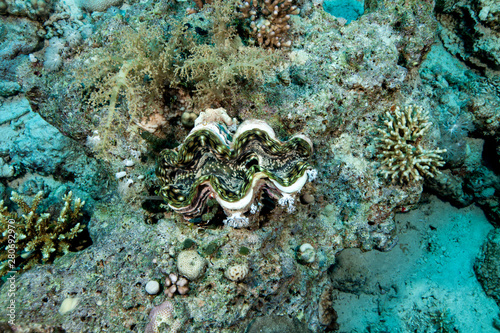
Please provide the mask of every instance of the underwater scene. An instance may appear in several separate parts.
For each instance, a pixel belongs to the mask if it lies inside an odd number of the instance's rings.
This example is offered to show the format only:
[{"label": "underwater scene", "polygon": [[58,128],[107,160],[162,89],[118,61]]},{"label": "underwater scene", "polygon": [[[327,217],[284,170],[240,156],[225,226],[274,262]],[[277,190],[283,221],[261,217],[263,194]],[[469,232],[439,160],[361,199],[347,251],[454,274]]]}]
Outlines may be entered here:
[{"label": "underwater scene", "polygon": [[0,333],[161,333],[305,333],[328,332],[359,333],[500,333],[500,0],[0,0]]}]

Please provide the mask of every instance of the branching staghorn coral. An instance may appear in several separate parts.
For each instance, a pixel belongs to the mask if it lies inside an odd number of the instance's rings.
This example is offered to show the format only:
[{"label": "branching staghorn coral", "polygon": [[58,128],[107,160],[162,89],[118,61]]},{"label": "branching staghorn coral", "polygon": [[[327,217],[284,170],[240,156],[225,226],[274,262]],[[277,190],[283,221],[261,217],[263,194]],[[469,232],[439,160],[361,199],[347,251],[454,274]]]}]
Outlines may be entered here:
[{"label": "branching staghorn coral", "polygon": [[263,190],[272,198],[276,199],[280,205],[286,207],[288,212],[294,212],[294,195],[300,191],[306,182],[314,178],[315,173],[308,161],[313,151],[312,142],[304,135],[296,135],[285,142],[278,141],[271,127],[262,121],[248,120],[242,123],[234,133],[227,128],[235,125],[223,109],[210,109],[200,114],[193,129],[183,143],[175,150],[165,149],[160,155],[157,175],[161,183],[160,193],[171,208],[183,215],[189,221],[206,214],[209,199],[214,198],[224,210],[228,217],[223,223],[235,228],[249,226],[249,219],[246,213],[254,214],[259,210],[261,197]]},{"label": "branching staghorn coral", "polygon": [[380,135],[377,145],[379,152],[378,157],[381,163],[380,170],[382,175],[386,178],[391,178],[393,183],[398,182],[405,184],[422,180],[424,176],[431,177],[440,172],[437,168],[443,166],[444,162],[439,154],[446,152],[446,149],[438,149],[430,150],[424,149],[422,141],[425,134],[432,124],[429,120],[428,112],[417,106],[406,106],[402,112],[398,106],[391,112],[387,111],[383,120],[383,127],[377,129]]},{"label": "branching staghorn coral", "polygon": [[261,47],[271,48],[291,47],[291,41],[288,37],[290,15],[299,15],[300,9],[294,4],[294,0],[250,0],[244,2],[239,8],[242,18],[250,20],[251,35]]},{"label": "branching staghorn coral", "polygon": [[73,201],[72,191],[63,197],[64,205],[57,219],[52,220],[49,213],[38,214],[36,211],[43,197],[43,192],[39,191],[36,195],[30,207],[20,195],[13,191],[11,200],[16,203],[23,212],[20,216],[14,212],[8,212],[3,201],[0,201],[0,246],[2,250],[0,254],[0,277],[17,267],[22,271],[28,270],[41,261],[43,263],[53,260],[56,256],[68,253],[73,241],[84,229],[80,222],[82,215],[81,209],[85,203],[78,198]]}]

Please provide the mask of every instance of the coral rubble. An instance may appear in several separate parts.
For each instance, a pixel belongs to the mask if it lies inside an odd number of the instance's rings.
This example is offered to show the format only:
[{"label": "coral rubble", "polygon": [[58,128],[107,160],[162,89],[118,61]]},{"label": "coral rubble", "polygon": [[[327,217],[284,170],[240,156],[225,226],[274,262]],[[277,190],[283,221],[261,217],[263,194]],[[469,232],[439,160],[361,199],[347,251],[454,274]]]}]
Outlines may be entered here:
[{"label": "coral rubble", "polygon": [[439,154],[447,151],[443,149],[428,150],[423,147],[421,142],[424,135],[432,124],[429,120],[428,113],[424,111],[421,107],[413,106],[406,106],[402,112],[399,107],[395,108],[393,113],[387,111],[383,121],[384,127],[377,129],[381,136],[378,145],[380,152],[378,156],[381,160],[381,173],[386,178],[390,177],[393,182],[397,181],[404,183],[416,182],[423,180],[423,176],[433,177],[440,171],[436,168],[443,166],[444,162]]},{"label": "coral rubble", "polygon": [[230,132],[227,126],[231,121],[223,109],[208,109],[197,121],[195,126],[180,147],[175,150],[165,149],[161,154],[157,174],[161,184],[160,192],[171,208],[182,214],[187,219],[192,219],[206,213],[208,199],[214,197],[229,217],[224,222],[233,227],[243,227],[248,225],[248,218],[243,215],[249,211],[254,214],[258,209],[259,201],[263,189],[283,206],[288,206],[289,211],[293,210],[293,196],[304,186],[313,170],[308,161],[313,151],[312,142],[304,135],[295,135],[286,142],[279,141],[272,128],[263,121],[249,120],[242,123],[234,133]]}]

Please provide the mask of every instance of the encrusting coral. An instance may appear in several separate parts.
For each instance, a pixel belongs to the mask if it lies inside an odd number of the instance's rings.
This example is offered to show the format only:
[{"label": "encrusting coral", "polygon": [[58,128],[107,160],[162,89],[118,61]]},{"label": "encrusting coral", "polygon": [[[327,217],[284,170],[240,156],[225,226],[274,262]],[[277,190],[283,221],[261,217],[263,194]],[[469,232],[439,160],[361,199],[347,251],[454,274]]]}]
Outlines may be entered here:
[{"label": "encrusting coral", "polygon": [[64,205],[57,219],[51,221],[51,215],[47,213],[39,214],[36,211],[43,197],[43,192],[39,191],[36,195],[30,207],[17,192],[12,192],[11,200],[17,204],[24,213],[20,216],[14,212],[8,212],[3,201],[0,201],[0,246],[3,250],[0,254],[0,276],[4,275],[9,271],[13,271],[18,268],[22,271],[28,270],[37,263],[52,260],[55,256],[68,253],[73,241],[84,229],[80,222],[82,215],[81,209],[85,203],[78,198],[73,201],[72,191],[63,197]]},{"label": "encrusting coral", "polygon": [[424,176],[433,177],[440,172],[437,168],[443,166],[445,163],[439,154],[446,152],[446,149],[438,149],[430,150],[424,149],[422,142],[424,135],[432,124],[429,120],[428,112],[417,106],[406,106],[402,111],[397,106],[392,113],[387,111],[383,120],[383,127],[377,129],[381,136],[380,136],[378,144],[381,174],[386,178],[391,178],[392,182],[408,183],[415,182],[422,180]]},{"label": "encrusting coral", "polygon": [[286,207],[289,213],[294,211],[294,195],[302,188],[307,181],[314,179],[315,173],[308,161],[313,151],[312,142],[306,137],[299,134],[284,142],[278,140],[272,128],[261,120],[247,120],[240,125],[234,133],[229,128],[235,129],[236,123],[229,118],[224,109],[210,109],[202,112],[183,144],[174,150],[166,149],[161,152],[157,175],[161,183],[160,193],[169,206],[189,220],[203,215],[207,209],[207,201],[214,197],[229,217],[223,223],[233,227],[246,227],[249,223],[249,218],[243,215],[249,211],[252,215],[259,210],[261,194],[264,190],[272,198],[277,199],[279,204]]},{"label": "encrusting coral", "polygon": [[177,258],[177,267],[180,274],[184,276],[190,280],[195,280],[201,277],[204,273],[206,268],[207,262],[203,257],[199,255],[197,251],[193,250],[186,250],[180,252]]},{"label": "encrusting coral", "polygon": [[175,318],[174,314],[175,312],[174,305],[169,301],[165,301],[151,310],[149,317],[150,322],[148,324],[145,329],[145,333],[154,333],[163,332],[174,333],[179,331],[182,325],[181,321]]}]

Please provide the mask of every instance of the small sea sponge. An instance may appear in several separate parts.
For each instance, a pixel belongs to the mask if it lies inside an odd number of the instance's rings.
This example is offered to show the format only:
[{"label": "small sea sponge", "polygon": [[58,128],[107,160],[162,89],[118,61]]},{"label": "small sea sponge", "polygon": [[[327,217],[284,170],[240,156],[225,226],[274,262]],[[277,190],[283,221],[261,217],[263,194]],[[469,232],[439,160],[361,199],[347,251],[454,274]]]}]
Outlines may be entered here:
[{"label": "small sea sponge", "polygon": [[160,288],[159,282],[152,280],[148,282],[145,287],[146,292],[150,295],[155,295],[159,292]]},{"label": "small sea sponge", "polygon": [[249,268],[247,264],[239,264],[228,267],[225,272],[225,276],[230,280],[236,282],[242,281],[247,275],[249,271]]},{"label": "small sea sponge", "polygon": [[198,252],[194,250],[186,250],[180,252],[177,258],[177,267],[180,274],[184,276],[190,280],[195,280],[202,276],[205,270],[206,264],[206,260],[198,254]]},{"label": "small sea sponge", "polygon": [[64,315],[65,314],[74,310],[77,306],[80,300],[80,298],[74,297],[76,298],[71,297],[67,297],[69,298],[64,299],[59,309],[59,313]]},{"label": "small sea sponge", "polygon": [[316,253],[315,249],[312,245],[308,243],[303,243],[300,247],[297,253],[297,258],[300,262],[305,263],[311,263],[315,261]]}]

